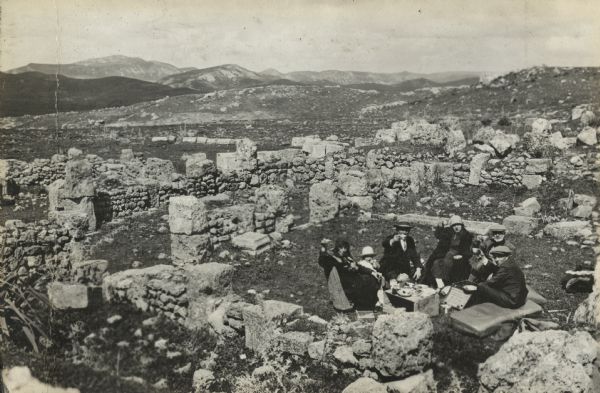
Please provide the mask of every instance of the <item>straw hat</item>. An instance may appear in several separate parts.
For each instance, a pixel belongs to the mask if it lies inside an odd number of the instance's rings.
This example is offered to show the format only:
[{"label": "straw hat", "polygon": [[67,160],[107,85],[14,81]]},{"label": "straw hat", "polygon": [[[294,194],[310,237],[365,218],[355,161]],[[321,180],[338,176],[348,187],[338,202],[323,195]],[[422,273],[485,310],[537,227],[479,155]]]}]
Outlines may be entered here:
[{"label": "straw hat", "polygon": [[368,246],[366,246],[362,249],[361,256],[363,257],[374,256],[376,255],[372,247]]},{"label": "straw hat", "polygon": [[462,225],[464,226],[463,222],[460,216],[456,215],[452,215],[454,216],[451,216],[448,222],[448,226],[451,227],[455,225]]}]

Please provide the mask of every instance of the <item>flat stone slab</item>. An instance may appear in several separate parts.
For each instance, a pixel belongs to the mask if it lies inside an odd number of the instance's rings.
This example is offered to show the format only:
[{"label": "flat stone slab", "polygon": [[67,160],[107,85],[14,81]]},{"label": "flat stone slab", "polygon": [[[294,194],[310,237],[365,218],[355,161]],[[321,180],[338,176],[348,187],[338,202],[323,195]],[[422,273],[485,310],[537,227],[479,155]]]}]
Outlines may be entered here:
[{"label": "flat stone slab", "polygon": [[303,313],[303,307],[298,305],[286,302],[274,300],[265,300],[262,305],[264,314],[267,320],[282,319],[291,319],[297,317]]},{"label": "flat stone slab", "polygon": [[524,235],[530,235],[537,227],[539,223],[539,219],[534,217],[516,215],[512,215],[508,216],[504,219],[502,224],[505,226],[508,233],[512,233]]},{"label": "flat stone slab", "polygon": [[[430,226],[434,227],[438,225],[442,222],[448,220],[448,218],[416,214],[405,214],[403,215],[399,215],[395,218],[400,221],[404,221],[412,224]],[[472,233],[479,235],[483,235],[487,233],[488,229],[494,222],[479,221],[463,220],[466,229]]]},{"label": "flat stone slab", "polygon": [[499,328],[502,323],[535,314],[542,311],[542,307],[530,300],[528,300],[522,307],[515,309],[504,308],[492,303],[484,303],[476,305],[460,311],[455,312],[450,315],[450,324],[459,331],[471,334],[480,337],[484,337],[493,333]]},{"label": "flat stone slab", "polygon": [[553,223],[546,225],[544,229],[544,233],[553,237],[564,240],[577,236],[581,236],[581,231],[585,230],[587,229],[591,231],[591,224],[587,221],[578,220],[576,221],[565,221]]},{"label": "flat stone slab", "polygon": [[247,232],[243,234],[236,236],[232,238],[232,244],[237,247],[243,250],[256,251],[270,245],[270,239],[268,235],[255,232]]},{"label": "flat stone slab", "polygon": [[69,284],[58,282],[53,282],[48,285],[48,295],[49,301],[53,308],[62,310],[73,309],[83,309],[87,308],[89,304],[88,287],[82,284]]}]

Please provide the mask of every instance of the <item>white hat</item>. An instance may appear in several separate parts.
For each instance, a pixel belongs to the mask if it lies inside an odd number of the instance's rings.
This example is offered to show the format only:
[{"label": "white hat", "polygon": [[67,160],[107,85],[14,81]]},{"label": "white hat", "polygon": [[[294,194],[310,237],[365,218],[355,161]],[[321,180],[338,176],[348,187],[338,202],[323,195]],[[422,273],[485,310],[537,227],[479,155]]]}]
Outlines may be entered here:
[{"label": "white hat", "polygon": [[462,219],[458,215],[454,215],[450,217],[448,224],[449,227],[451,227],[455,225],[462,225],[464,226]]},{"label": "white hat", "polygon": [[368,246],[366,246],[362,249],[361,256],[363,257],[370,256],[374,256],[376,255],[372,247]]}]

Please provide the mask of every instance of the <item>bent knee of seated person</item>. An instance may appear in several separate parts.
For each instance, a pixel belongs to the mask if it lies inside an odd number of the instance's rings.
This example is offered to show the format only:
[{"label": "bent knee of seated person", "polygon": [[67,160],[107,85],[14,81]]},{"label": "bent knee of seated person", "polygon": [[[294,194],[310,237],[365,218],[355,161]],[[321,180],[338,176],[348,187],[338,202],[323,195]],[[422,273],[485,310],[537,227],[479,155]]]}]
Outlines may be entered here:
[{"label": "bent knee of seated person", "polygon": [[478,284],[477,296],[481,299],[482,302],[490,302],[495,304],[501,307],[514,309],[521,306],[505,292],[491,287],[485,283]]}]

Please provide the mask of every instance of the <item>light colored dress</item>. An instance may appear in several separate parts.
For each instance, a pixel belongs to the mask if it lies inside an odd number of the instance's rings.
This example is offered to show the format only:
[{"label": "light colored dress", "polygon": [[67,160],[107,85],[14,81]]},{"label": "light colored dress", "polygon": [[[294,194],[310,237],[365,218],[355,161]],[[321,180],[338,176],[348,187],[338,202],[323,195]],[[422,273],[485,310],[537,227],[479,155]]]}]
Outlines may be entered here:
[{"label": "light colored dress", "polygon": [[335,309],[339,311],[347,311],[353,309],[353,305],[348,299],[343,289],[338,271],[336,267],[333,267],[329,275],[328,282],[328,288],[331,300]]}]

